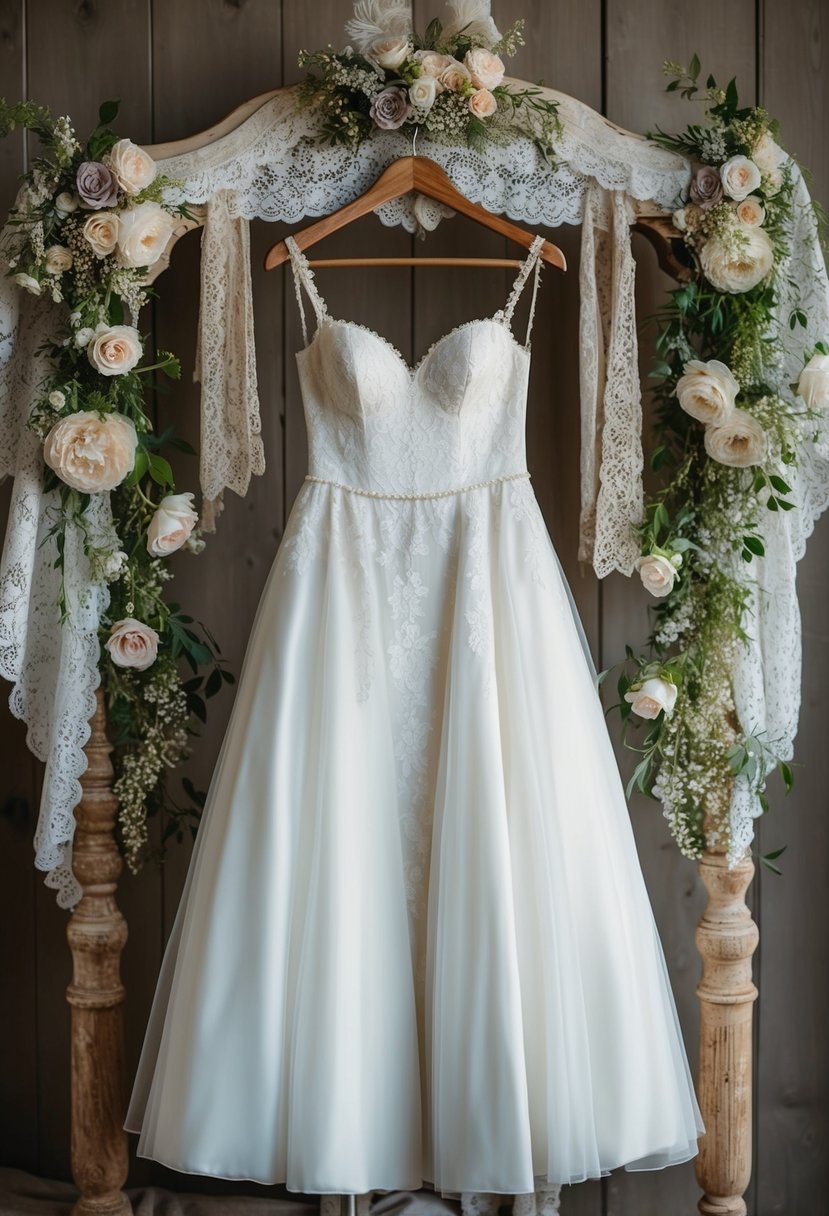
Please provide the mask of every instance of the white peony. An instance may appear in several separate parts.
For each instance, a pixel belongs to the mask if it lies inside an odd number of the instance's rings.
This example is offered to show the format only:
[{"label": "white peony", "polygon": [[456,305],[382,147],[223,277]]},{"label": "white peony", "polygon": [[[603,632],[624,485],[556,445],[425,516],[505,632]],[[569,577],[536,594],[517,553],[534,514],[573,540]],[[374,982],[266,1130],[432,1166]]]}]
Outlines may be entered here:
[{"label": "white peony", "polygon": [[765,210],[760,199],[756,196],[751,195],[735,205],[735,213],[740,224],[746,227],[758,227],[762,225],[765,219]]},{"label": "white peony", "polygon": [[690,360],[683,367],[683,375],[677,383],[676,394],[682,409],[692,417],[708,425],[720,425],[730,417],[735,407],[735,402],[740,386],[727,365],[717,360],[708,361]]},{"label": "white peony", "polygon": [[118,225],[117,256],[119,264],[130,267],[150,267],[157,261],[164,251],[173,231],[174,223],[173,217],[157,203],[147,201],[120,213]]},{"label": "white peony", "polygon": [[474,47],[467,52],[463,61],[470,73],[471,78],[476,87],[491,90],[500,85],[504,78],[505,66],[501,58],[483,47]]},{"label": "white peony", "polygon": [[114,212],[100,211],[92,214],[88,217],[83,226],[83,235],[97,258],[102,258],[113,252],[117,244],[119,229],[119,218]]},{"label": "white peony", "polygon": [[668,595],[672,589],[677,576],[677,568],[670,560],[660,554],[650,554],[639,557],[636,561],[635,567],[639,573],[643,587],[657,598],[662,598]]},{"label": "white peony", "polygon": [[47,273],[58,276],[70,269],[73,263],[73,255],[67,247],[55,244],[49,247],[45,252],[44,262]]},{"label": "white peony", "polygon": [[119,667],[144,671],[155,662],[158,650],[159,636],[155,630],[135,618],[128,617],[112,624],[109,638],[105,645],[113,663]]},{"label": "white peony", "polygon": [[120,187],[128,194],[137,194],[149,186],[157,175],[157,167],[153,159],[142,148],[125,138],[120,140],[113,145],[105,161]]},{"label": "white peony", "polygon": [[69,486],[82,492],[91,493],[111,490],[121,483],[133,468],[137,443],[137,436],[133,422],[124,415],[113,413],[102,416],[95,411],[80,411],[59,420],[44,439],[44,462]]},{"label": "white peony", "polygon": [[103,376],[124,375],[133,369],[139,361],[143,350],[139,333],[133,326],[108,326],[101,324],[96,329],[89,343],[87,352],[90,363]]},{"label": "white peony", "polygon": [[409,100],[413,107],[421,113],[427,112],[431,109],[437,95],[438,85],[437,80],[429,75],[425,75],[415,80],[408,90]]},{"label": "white peony", "polygon": [[412,43],[407,35],[377,39],[372,43],[367,53],[368,57],[380,67],[386,70],[396,71],[411,56],[413,48]]},{"label": "white peony", "polygon": [[720,169],[720,175],[725,194],[734,201],[741,201],[760,187],[761,181],[760,170],[754,161],[744,155],[737,155],[730,158]]},{"label": "white peony", "polygon": [[651,677],[643,682],[638,688],[631,688],[625,695],[625,700],[631,704],[633,712],[644,719],[656,719],[663,710],[668,717],[672,713],[677,697],[677,686],[661,677]]},{"label": "white peony", "polygon": [[188,492],[165,496],[158,505],[148,528],[147,541],[147,550],[152,556],[161,557],[180,549],[188,539],[198,521],[198,514],[193,508],[193,494]]},{"label": "white peony", "polygon": [[824,411],[829,410],[829,355],[816,353],[803,368],[799,377],[797,389],[799,395],[810,409]]},{"label": "white peony", "polygon": [[765,278],[774,265],[774,254],[772,242],[763,228],[740,228],[736,234],[737,239],[712,237],[703,246],[700,252],[700,261],[704,275],[716,290],[737,294],[750,290]]},{"label": "white peony", "polygon": [[767,437],[760,423],[744,410],[735,408],[727,421],[720,426],[707,426],[704,437],[705,450],[712,459],[722,464],[734,467],[748,467],[761,463],[767,454],[768,446]]},{"label": "white peony", "polygon": [[41,285],[36,278],[26,273],[20,272],[13,276],[13,281],[19,286],[35,296],[39,296],[42,290]]}]

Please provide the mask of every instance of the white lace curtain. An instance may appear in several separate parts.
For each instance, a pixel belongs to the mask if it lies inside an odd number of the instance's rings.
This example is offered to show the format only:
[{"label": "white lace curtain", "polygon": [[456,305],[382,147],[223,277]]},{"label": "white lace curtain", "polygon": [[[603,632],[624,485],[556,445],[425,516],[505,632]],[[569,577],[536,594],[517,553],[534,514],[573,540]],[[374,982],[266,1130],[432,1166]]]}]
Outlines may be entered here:
[{"label": "white lace curtain", "polygon": [[[642,448],[634,299],[634,271],[629,232],[633,201],[650,199],[669,209],[689,177],[688,164],[644,141],[621,134],[583,104],[545,90],[560,103],[564,131],[555,167],[546,163],[528,138],[482,156],[468,149],[422,144],[420,149],[442,163],[464,195],[529,226],[582,224],[580,343],[582,433],[580,554],[602,576],[614,569],[630,574],[637,551],[628,526],[642,511]],[[198,150],[159,162],[163,172],[184,182],[175,197],[207,206],[202,240],[201,299],[196,375],[202,386],[200,475],[207,526],[225,488],[245,495],[251,476],[264,470],[255,361],[248,227],[251,218],[299,223],[304,217],[329,213],[366,189],[389,162],[411,150],[399,133],[380,133],[355,152],[314,143],[312,119],[297,110],[292,89],[278,91],[235,130]],[[25,427],[34,387],[44,370],[37,348],[54,320],[48,306],[20,293],[6,277],[0,285],[0,473],[16,477],[0,576],[0,673],[13,683],[12,710],[28,724],[28,744],[47,767],[36,837],[36,861],[64,907],[73,906],[80,894],[71,870],[71,841],[98,674],[98,622],[107,605],[107,587],[93,582],[77,534],[66,539],[71,628],[60,629],[56,613],[52,542],[45,538],[52,496],[42,494],[40,445]],[[800,477],[804,510],[780,515],[759,577],[776,592],[770,599],[758,593],[757,634],[735,672],[745,725],[771,722],[789,753],[798,715],[800,635],[793,573],[813,520],[829,499],[825,453],[808,451]],[[805,187],[799,180],[799,217],[793,253],[797,277],[807,282],[812,338],[829,335],[829,296]],[[383,223],[417,226],[412,198],[390,202],[378,212]],[[751,841],[750,805],[737,790],[734,809],[738,840]],[[94,527],[111,528],[107,496],[93,496]],[[795,380],[803,339],[789,354]],[[765,688],[774,686],[777,700],[766,699]]]}]

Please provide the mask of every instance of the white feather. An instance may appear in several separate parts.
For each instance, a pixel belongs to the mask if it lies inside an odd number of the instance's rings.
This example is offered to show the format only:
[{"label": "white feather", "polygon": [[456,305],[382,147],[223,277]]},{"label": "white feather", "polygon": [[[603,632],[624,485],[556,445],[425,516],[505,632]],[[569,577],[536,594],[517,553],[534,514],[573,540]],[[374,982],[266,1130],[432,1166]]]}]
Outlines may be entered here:
[{"label": "white feather", "polygon": [[444,36],[451,36],[462,31],[478,38],[490,46],[498,41],[501,35],[491,16],[491,0],[448,0],[447,6],[453,14],[445,24],[443,32]]},{"label": "white feather", "polygon": [[370,49],[372,43],[382,38],[408,35],[412,32],[413,22],[411,5],[394,0],[358,0],[354,7],[354,17],[346,22],[345,30],[348,37],[359,51],[364,54]]}]

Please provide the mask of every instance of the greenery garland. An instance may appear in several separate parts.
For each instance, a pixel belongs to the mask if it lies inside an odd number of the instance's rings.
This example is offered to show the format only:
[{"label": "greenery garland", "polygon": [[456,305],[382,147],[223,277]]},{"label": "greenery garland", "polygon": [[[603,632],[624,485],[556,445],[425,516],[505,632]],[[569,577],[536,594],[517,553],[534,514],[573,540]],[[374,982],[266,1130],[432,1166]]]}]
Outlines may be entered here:
[{"label": "greenery garland", "polygon": [[[776,141],[778,126],[761,107],[740,107],[735,79],[721,90],[712,76],[699,86],[700,64],[696,55],[688,68],[667,62],[668,90],[705,103],[706,121],[673,136],[659,129],[648,137],[693,161],[693,179],[672,218],[697,268],[696,277],[673,291],[657,318],[655,447],[650,466],[661,474],[661,486],[647,499],[637,566],[644,586],[657,600],[647,654],[637,656],[629,645],[617,684],[624,742],[641,754],[628,786],[660,800],[678,846],[684,855],[697,859],[706,845],[732,853],[728,817],[734,781],[739,776],[765,812],[767,775],[778,767],[788,792],[793,773],[780,754],[779,741],[752,734],[737,718],[732,677],[737,650],[746,642],[754,560],[764,554],[764,523],[770,513],[796,509],[786,471],[798,462],[800,446],[822,428],[829,399],[829,345],[804,350],[804,369],[796,386],[782,382],[782,336],[775,316],[782,266],[788,254],[794,204],[791,162]],[[807,326],[807,317],[798,306],[786,321],[792,329]],[[630,729],[648,722],[643,742],[631,744]],[[761,858],[773,870],[782,848]]]},{"label": "greenery garland", "polygon": [[[193,452],[172,426],[154,435],[147,401],[165,389],[156,377],[179,378],[179,361],[168,351],[146,359],[146,338],[137,329],[140,310],[155,293],[146,282],[147,272],[165,250],[177,216],[188,216],[186,208],[165,203],[166,179],[142,149],[111,131],[119,103],[106,101],[99,110],[99,124],[82,146],[67,117],[52,119],[49,110],[30,101],[11,105],[0,99],[0,136],[22,126],[36,134],[45,150],[23,177],[25,185],[4,231],[0,254],[17,286],[64,306],[66,316],[46,346],[51,370],[39,386],[28,424],[44,443],[44,491],[58,491],[48,533],[55,543],[61,584],[55,619],[63,624],[71,612],[64,587],[64,556],[67,528],[80,528],[93,580],[109,583],[110,605],[101,627],[103,681],[113,739],[121,843],[129,868],[135,873],[149,854],[147,818],[164,808],[169,816],[159,855],[170,837],[195,830],[204,796],[185,778],[183,798],[176,802],[168,790],[169,771],[188,755],[188,737],[206,717],[205,700],[234,678],[224,667],[215,639],[162,593],[172,574],[166,557],[183,546],[196,553],[203,548],[191,493],[177,493],[172,466],[164,453]],[[92,495],[110,492],[114,528],[104,535],[88,514]],[[189,665],[191,678],[181,680],[180,659]]]}]

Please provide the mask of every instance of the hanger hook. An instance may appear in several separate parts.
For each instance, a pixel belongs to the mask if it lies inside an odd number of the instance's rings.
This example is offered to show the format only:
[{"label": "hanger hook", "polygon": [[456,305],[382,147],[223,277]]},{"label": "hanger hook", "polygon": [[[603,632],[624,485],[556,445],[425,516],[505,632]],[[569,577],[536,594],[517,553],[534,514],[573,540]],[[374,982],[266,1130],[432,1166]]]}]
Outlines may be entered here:
[{"label": "hanger hook", "polygon": [[417,136],[419,132],[419,125],[416,124],[414,127],[412,137],[412,157],[416,156],[416,144]]}]

